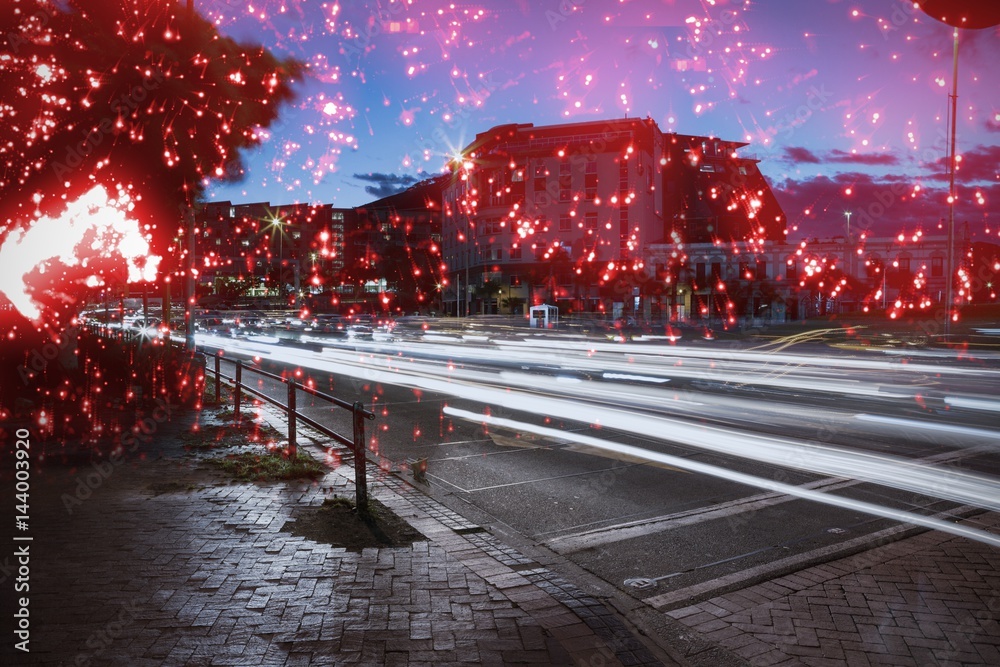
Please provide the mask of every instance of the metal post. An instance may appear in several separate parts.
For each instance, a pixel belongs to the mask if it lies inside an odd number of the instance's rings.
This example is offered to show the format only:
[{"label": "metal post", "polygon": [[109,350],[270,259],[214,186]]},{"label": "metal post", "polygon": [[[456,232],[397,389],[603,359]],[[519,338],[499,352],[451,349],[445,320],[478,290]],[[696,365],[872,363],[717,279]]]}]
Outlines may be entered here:
[{"label": "metal post", "polygon": [[195,218],[193,209],[188,208],[186,213],[187,217],[187,233],[188,251],[186,259],[185,294],[185,325],[186,329],[185,340],[185,348],[192,353],[196,348],[194,327],[196,295],[195,264]]},{"label": "metal post", "polygon": [[953,74],[950,113],[950,144],[948,152],[949,158],[949,219],[947,241],[946,279],[946,314],[944,332],[947,337],[951,333],[952,310],[954,306],[953,285],[955,268],[954,253],[954,219],[956,194],[955,187],[956,133],[958,86],[958,62],[959,34],[956,27],[953,34],[954,38],[953,55]]},{"label": "metal post", "polygon": [[368,495],[366,471],[367,456],[366,451],[363,405],[360,401],[354,403],[352,412],[354,432],[354,457],[356,484],[356,507],[359,513],[368,514]]},{"label": "metal post", "polygon": [[234,420],[238,422],[240,419],[240,412],[242,381],[242,361],[237,359],[235,370],[235,387],[234,410]]},{"label": "metal post", "polygon": [[297,383],[293,380],[287,382],[287,401],[288,423],[288,439],[289,443],[288,448],[289,457],[294,460],[297,456],[296,437],[296,403]]},{"label": "metal post", "polygon": [[217,404],[221,404],[221,365],[220,367],[221,358],[218,351],[214,356],[215,386],[215,395]]}]

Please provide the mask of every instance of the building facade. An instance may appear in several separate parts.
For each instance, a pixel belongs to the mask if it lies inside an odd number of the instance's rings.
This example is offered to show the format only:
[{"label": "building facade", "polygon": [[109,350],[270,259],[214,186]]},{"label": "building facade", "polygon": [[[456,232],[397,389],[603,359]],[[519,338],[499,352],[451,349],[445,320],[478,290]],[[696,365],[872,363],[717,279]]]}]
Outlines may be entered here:
[{"label": "building facade", "polygon": [[230,302],[272,294],[282,298],[293,294],[302,295],[327,289],[345,267],[345,230],[354,227],[353,209],[337,209],[328,204],[271,206],[268,202],[238,204],[225,201],[204,204],[195,214],[195,253],[200,291]]},{"label": "building facade", "polygon": [[649,246],[671,244],[681,249],[681,257],[666,265],[677,272],[684,267],[684,244],[708,241],[771,243],[784,239],[785,217],[753,159],[740,157],[735,152],[745,144],[712,138],[663,133],[652,119],[624,119],[539,127],[530,124],[502,125],[482,133],[451,162],[451,180],[443,189],[443,258],[448,269],[447,311],[455,315],[476,312],[523,312],[527,305],[550,301],[573,313],[629,309],[630,296],[614,292],[615,276],[644,269]]}]

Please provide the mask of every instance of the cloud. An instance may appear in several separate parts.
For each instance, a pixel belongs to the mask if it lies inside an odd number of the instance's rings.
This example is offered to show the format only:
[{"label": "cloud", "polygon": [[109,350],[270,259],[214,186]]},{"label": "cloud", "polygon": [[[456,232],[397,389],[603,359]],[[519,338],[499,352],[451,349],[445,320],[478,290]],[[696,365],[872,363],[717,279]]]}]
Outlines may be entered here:
[{"label": "cloud", "polygon": [[793,163],[820,164],[833,164],[894,165],[899,163],[898,157],[888,153],[868,153],[862,154],[852,153],[837,149],[832,150],[820,155],[804,147],[784,147],[784,159]]},{"label": "cloud", "polygon": [[[957,163],[958,167],[956,171],[956,184],[975,182],[983,182],[996,183],[1000,182],[1000,146],[989,146],[982,145],[960,153],[961,160]],[[949,181],[947,158],[941,158],[934,163],[938,168],[926,177],[932,180]]]},{"label": "cloud", "polygon": [[418,177],[406,174],[388,174],[376,172],[365,174],[354,174],[354,178],[360,180],[370,182],[376,184],[366,186],[365,191],[369,194],[378,198],[382,198],[396,194],[405,190],[419,181]]},{"label": "cloud", "polygon": [[[872,236],[893,236],[904,231],[917,229],[936,230],[940,221],[948,219],[947,185],[924,186],[915,191],[918,181],[902,176],[874,176],[855,172],[846,172],[830,176],[824,175],[796,180],[790,178],[774,184],[772,188],[791,225],[799,225],[798,232],[789,231],[790,238],[813,237],[827,238],[846,233],[846,212],[850,210],[852,235],[866,230]],[[989,186],[959,190],[959,204],[956,210],[956,222],[982,220],[983,210],[971,195],[972,190],[982,192],[988,202],[1000,196],[1000,182]]]},{"label": "cloud", "polygon": [[784,147],[785,159],[793,162],[804,163],[820,163],[820,159],[811,151],[803,147]]},{"label": "cloud", "polygon": [[898,157],[888,153],[871,153],[859,154],[851,153],[837,149],[828,152],[824,159],[827,162],[872,165],[894,165],[899,163]]}]

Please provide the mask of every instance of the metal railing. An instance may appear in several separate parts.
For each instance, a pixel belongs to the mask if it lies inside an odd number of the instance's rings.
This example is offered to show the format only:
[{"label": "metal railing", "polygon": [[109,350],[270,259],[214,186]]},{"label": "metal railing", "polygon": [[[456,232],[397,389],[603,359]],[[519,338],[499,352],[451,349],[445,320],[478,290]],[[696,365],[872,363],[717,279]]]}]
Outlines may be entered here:
[{"label": "metal railing", "polygon": [[[315,389],[299,382],[264,370],[244,365],[242,360],[236,359],[231,362],[235,365],[234,375],[230,377],[222,374],[221,363],[223,355],[218,352],[214,354],[198,351],[193,354],[205,359],[205,380],[209,373],[214,373],[214,386],[216,399],[221,403],[221,384],[223,379],[232,384],[234,393],[234,420],[240,421],[244,393],[283,410],[287,418],[288,448],[289,456],[294,459],[297,455],[297,423],[301,422],[313,428],[352,450],[354,460],[356,491],[356,505],[360,511],[367,511],[368,503],[367,469],[367,452],[364,420],[375,420],[375,413],[366,409],[361,401],[352,403]],[[351,412],[353,429],[352,437],[345,436],[298,411],[296,397],[298,391],[302,391]],[[187,355],[183,345],[169,339],[152,339],[142,332],[125,327],[111,327],[105,324],[91,324],[86,327],[96,335],[125,344],[152,344],[168,350],[174,349]],[[286,403],[282,402],[243,382],[243,370],[254,373],[286,385]],[[208,359],[214,359],[213,367],[209,368]]]},{"label": "metal railing", "polygon": [[[356,507],[368,508],[367,468],[367,452],[364,420],[375,420],[374,412],[367,410],[360,401],[352,403],[320,391],[294,380],[257,368],[246,366],[239,358],[233,361],[235,367],[233,378],[225,375],[221,371],[222,354],[198,353],[214,360],[214,368],[209,370],[206,363],[206,375],[210,372],[214,373],[215,396],[221,403],[221,383],[223,379],[232,383],[234,395],[234,420],[240,422],[243,393],[248,394],[277,407],[285,413],[288,423],[289,456],[293,458],[297,456],[296,427],[298,420],[319,431],[341,444],[351,448],[354,459],[356,491]],[[296,405],[296,395],[300,390],[352,413],[353,434],[350,438],[341,434],[298,411]],[[286,385],[286,404],[243,382],[244,370],[254,373]]]}]

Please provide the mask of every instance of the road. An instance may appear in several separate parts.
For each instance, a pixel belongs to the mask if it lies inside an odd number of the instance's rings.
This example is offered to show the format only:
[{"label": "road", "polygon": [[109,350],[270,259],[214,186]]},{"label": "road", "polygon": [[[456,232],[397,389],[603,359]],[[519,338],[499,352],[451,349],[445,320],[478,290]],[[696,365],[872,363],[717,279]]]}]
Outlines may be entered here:
[{"label": "road", "polygon": [[[1000,359],[929,350],[848,353],[815,341],[738,342],[649,339],[623,343],[592,336],[478,324],[476,328],[432,321],[397,329],[392,340],[357,340],[302,333],[234,338],[199,334],[199,345],[278,373],[292,373],[320,389],[352,401],[358,399],[376,411],[368,449],[388,465],[405,468],[407,461],[427,459],[429,492],[477,525],[570,562],[626,594],[640,599],[662,600],[781,563],[878,537],[900,525],[920,525],[952,531],[962,530],[946,517],[975,508],[1000,509],[1000,391]],[[347,414],[300,392],[300,411],[345,433],[351,433]],[[261,380],[260,389],[283,397],[276,382]],[[998,536],[972,532],[972,538],[1000,545]]]}]

